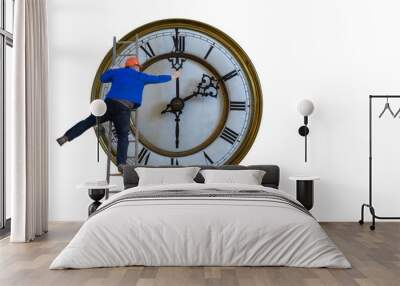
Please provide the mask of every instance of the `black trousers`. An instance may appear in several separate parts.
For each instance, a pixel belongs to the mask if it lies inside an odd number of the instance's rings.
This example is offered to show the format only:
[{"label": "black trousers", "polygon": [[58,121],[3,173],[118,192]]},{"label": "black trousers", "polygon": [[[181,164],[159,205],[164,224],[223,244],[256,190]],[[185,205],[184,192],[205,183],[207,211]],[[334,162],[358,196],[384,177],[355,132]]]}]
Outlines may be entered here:
[{"label": "black trousers", "polygon": [[[131,109],[119,102],[111,99],[106,99],[105,102],[107,106],[107,111],[103,116],[99,118],[101,123],[109,121],[112,121],[115,127],[117,135],[118,142],[117,143],[117,165],[122,164],[126,164],[128,147],[129,143],[128,139],[130,124]],[[79,122],[69,129],[65,134],[69,141],[71,141],[77,137],[96,124],[96,118],[94,115],[90,115],[85,119]]]}]

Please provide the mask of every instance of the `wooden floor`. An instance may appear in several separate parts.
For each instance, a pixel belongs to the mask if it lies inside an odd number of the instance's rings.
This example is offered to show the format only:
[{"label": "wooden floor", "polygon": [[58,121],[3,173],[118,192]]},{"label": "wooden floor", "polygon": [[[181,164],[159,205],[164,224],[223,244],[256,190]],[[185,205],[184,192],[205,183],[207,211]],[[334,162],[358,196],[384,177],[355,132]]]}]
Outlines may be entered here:
[{"label": "wooden floor", "polygon": [[82,285],[138,285],[142,286],[165,285],[169,286],[190,285],[225,285],[229,286],[240,285],[291,285],[380,285],[385,286],[400,285],[400,223],[381,223],[377,224],[377,228],[374,233],[368,229],[368,225],[361,226],[356,223],[327,223],[321,224],[350,261],[354,268],[348,270],[332,269],[311,269],[280,267],[132,267],[79,270],[48,270],[48,266],[80,227],[80,223],[52,223],[48,235],[32,243],[26,244],[10,244],[7,238],[0,241],[0,286],[35,285],[69,286]]}]

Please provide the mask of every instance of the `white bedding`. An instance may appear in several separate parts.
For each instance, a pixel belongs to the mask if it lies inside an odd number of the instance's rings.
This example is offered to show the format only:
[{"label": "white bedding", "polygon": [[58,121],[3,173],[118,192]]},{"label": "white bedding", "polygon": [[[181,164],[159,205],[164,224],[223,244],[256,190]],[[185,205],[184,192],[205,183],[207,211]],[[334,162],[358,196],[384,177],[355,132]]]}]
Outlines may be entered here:
[{"label": "white bedding", "polygon": [[120,198],[134,192],[176,190],[195,190],[214,189],[231,191],[248,190],[259,190],[273,192],[294,201],[292,197],[281,191],[260,186],[231,184],[193,184],[146,186],[129,189],[113,196],[102,205],[103,210],[88,219],[65,249],[61,252],[51,264],[50,269],[104,267],[135,265],[156,266],[192,266],[196,265],[233,266],[283,266],[349,268],[350,264],[313,217],[288,204],[254,198],[215,198],[211,197],[157,198],[115,202]]}]

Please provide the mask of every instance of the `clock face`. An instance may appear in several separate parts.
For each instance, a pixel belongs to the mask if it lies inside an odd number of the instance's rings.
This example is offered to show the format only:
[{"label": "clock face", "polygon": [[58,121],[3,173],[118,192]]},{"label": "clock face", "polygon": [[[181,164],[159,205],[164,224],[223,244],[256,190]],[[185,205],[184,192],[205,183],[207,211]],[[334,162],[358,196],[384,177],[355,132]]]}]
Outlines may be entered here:
[{"label": "clock face", "polygon": [[[113,66],[111,60],[111,52],[109,52],[103,61],[96,76],[92,91],[92,99],[105,97],[110,88],[110,84],[101,84],[98,79],[102,72],[112,67],[122,67],[127,57],[137,52],[142,66],[142,72],[157,75],[165,74],[169,75],[175,71],[180,71],[180,77],[166,83],[145,85],[142,104],[138,111],[137,125],[139,129],[138,160],[139,165],[217,165],[237,163],[244,157],[255,138],[261,117],[261,90],[255,70],[250,61],[241,48],[230,37],[218,30],[205,24],[188,20],[172,19],[150,23],[133,31],[121,40],[122,44],[117,45],[117,55]],[[128,164],[134,164],[135,144],[131,143],[128,150]],[[116,132],[112,129],[112,154],[116,153]],[[104,134],[101,139],[103,148],[107,149],[107,138]],[[135,140],[133,132],[130,132],[130,142]],[[132,131],[136,123],[132,117]],[[107,135],[109,124],[104,124]]]}]

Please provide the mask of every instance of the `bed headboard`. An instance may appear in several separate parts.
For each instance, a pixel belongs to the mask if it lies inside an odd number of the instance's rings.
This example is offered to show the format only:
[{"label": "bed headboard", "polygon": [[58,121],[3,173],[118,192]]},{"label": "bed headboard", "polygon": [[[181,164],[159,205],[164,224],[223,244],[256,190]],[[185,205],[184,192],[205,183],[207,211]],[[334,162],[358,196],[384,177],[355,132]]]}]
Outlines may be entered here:
[{"label": "bed headboard", "polygon": [[[278,166],[274,165],[251,165],[247,166],[239,165],[225,165],[221,166],[198,166],[202,169],[210,169],[233,170],[242,170],[251,169],[262,170],[267,171],[262,180],[262,186],[270,187],[278,189],[279,185],[280,171]],[[125,166],[123,175],[124,187],[125,189],[135,187],[138,185],[139,179],[134,166]],[[193,179],[198,183],[204,183],[204,179],[200,173]],[[167,168],[178,168],[184,166],[167,166]],[[156,167],[158,166],[145,166],[148,168]],[[164,168],[165,166],[161,166]]]}]

